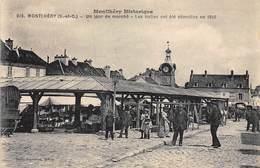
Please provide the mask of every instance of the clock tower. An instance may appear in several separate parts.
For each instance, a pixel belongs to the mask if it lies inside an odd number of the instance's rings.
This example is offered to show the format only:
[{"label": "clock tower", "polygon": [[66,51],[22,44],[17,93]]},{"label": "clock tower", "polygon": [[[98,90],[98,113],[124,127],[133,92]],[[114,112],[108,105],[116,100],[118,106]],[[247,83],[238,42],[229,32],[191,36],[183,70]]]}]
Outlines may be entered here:
[{"label": "clock tower", "polygon": [[175,76],[176,64],[173,63],[171,59],[171,55],[172,51],[170,49],[169,45],[169,41],[167,41],[167,49],[165,51],[166,56],[165,59],[164,63],[161,64],[159,68],[161,78],[160,82],[161,81],[160,85],[175,87],[176,86],[175,81]]}]

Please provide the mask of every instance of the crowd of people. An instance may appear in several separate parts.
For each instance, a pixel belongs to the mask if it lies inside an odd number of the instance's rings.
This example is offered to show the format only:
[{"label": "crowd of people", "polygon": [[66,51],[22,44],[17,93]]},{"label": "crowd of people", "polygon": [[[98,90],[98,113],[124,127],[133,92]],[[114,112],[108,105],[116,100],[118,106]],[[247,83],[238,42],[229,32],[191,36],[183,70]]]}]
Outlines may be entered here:
[{"label": "crowd of people", "polygon": [[[156,125],[157,129],[157,133],[158,137],[162,138],[166,137],[170,137],[169,133],[171,129],[173,131],[173,135],[171,145],[176,145],[177,140],[179,136],[179,146],[182,146],[183,142],[183,138],[184,132],[188,126],[189,116],[187,108],[184,104],[175,105],[174,111],[173,109],[171,113],[167,113],[166,110],[162,110],[159,114],[159,123],[160,124]],[[208,122],[210,123],[210,127],[212,139],[212,145],[215,149],[221,146],[220,142],[217,136],[217,132],[219,125],[223,124],[223,121],[226,121],[226,117],[227,111],[224,111],[219,108],[218,104],[214,102],[210,102],[207,106],[207,114]],[[140,127],[141,139],[145,138],[149,139],[150,137],[151,130],[153,127],[151,116],[151,112],[148,108],[144,108],[141,113],[140,120]],[[128,131],[132,124],[132,118],[131,111],[127,105],[121,110],[120,115],[120,132],[118,138],[123,138],[123,133],[125,134],[125,138],[128,138]],[[113,116],[112,110],[109,110],[105,120],[106,122],[106,129],[105,138],[108,139],[110,133],[111,139],[114,139],[113,124],[115,119]]]}]

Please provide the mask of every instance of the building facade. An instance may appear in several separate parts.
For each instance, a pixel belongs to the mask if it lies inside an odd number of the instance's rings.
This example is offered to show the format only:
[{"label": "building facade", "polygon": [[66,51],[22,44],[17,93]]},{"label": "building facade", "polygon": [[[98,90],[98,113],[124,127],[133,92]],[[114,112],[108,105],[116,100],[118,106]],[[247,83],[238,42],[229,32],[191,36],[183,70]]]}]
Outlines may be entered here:
[{"label": "building facade", "polygon": [[31,50],[26,50],[19,47],[14,48],[13,45],[13,40],[9,39],[4,42],[0,39],[1,51],[0,72],[0,78],[4,78],[23,77],[37,77],[44,76],[46,75],[46,71],[47,63]]},{"label": "building facade", "polygon": [[192,69],[191,71],[190,77],[190,81],[185,84],[185,88],[189,89],[193,89],[201,91],[210,91],[221,94],[221,95],[230,97],[229,98],[229,102],[230,104],[241,103],[249,104],[251,95],[250,93],[249,76],[248,72],[247,70],[245,74],[234,74],[234,73],[233,69],[229,75],[213,74],[208,74],[206,70],[204,74],[194,74]]},{"label": "building facade", "polygon": [[252,105],[256,106],[260,106],[260,85],[256,86],[256,87],[252,92]]},{"label": "building facade", "polygon": [[167,48],[165,51],[165,59],[164,61],[157,70],[156,70],[152,68],[146,68],[146,71],[129,79],[129,80],[133,81],[140,82],[155,84],[160,85],[173,87],[177,87],[177,85],[175,81],[175,78],[176,64],[172,62],[172,60],[171,56],[172,52],[169,47],[169,42],[167,42],[168,47]]}]

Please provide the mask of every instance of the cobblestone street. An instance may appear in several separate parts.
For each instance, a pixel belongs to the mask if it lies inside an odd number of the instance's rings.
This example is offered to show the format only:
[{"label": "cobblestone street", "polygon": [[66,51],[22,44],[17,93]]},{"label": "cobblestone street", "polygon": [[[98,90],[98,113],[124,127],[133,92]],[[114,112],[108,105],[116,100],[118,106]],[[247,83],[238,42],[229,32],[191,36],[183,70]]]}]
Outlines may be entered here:
[{"label": "cobblestone street", "polygon": [[[238,123],[230,121],[225,127],[220,127],[219,132],[219,138],[222,144],[222,148],[216,149],[209,147],[211,144],[211,138],[208,125],[200,126],[200,129],[190,130],[185,133],[184,143],[182,147],[164,146],[163,141],[170,141],[170,138],[158,138],[154,133],[150,140],[146,139],[139,139],[140,133],[136,131],[131,131],[128,139],[122,138],[117,138],[113,141],[110,139],[105,141],[102,135],[88,134],[49,133],[40,133],[36,134],[24,133],[16,133],[12,138],[1,138],[1,166],[12,167],[183,167],[236,167],[259,166],[260,162],[259,147],[251,145],[242,145],[240,141],[240,135],[245,129],[246,122],[244,121]],[[247,152],[251,154],[242,154]]]},{"label": "cobblestone street", "polygon": [[124,160],[118,163],[113,164],[113,167],[182,167],[198,167],[202,168],[203,167],[207,168],[211,167],[215,167],[219,168],[224,167],[240,167],[244,168],[249,167],[260,167],[260,150],[259,146],[247,145],[241,144],[240,137],[240,133],[245,130],[245,121],[241,122],[230,122],[226,127],[220,127],[219,132],[219,138],[222,144],[221,148],[217,149],[210,147],[211,143],[211,139],[209,131],[201,133],[195,136],[184,140],[184,146],[180,147],[166,146],[150,152],[138,155]]}]

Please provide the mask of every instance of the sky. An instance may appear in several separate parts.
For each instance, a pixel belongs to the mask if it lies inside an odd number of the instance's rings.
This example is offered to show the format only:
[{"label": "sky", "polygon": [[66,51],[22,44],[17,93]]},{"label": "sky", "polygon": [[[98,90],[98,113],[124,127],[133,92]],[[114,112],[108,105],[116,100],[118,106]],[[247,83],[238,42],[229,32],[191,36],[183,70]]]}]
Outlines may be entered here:
[{"label": "sky", "polygon": [[[1,27],[0,36],[2,40],[9,38],[14,39],[14,46],[19,46],[25,49],[31,49],[45,60],[49,56],[51,62],[56,54],[62,54],[65,48],[69,57],[76,57],[80,61],[87,59],[93,59],[93,66],[100,67],[110,65],[112,69],[118,69],[122,68],[124,75],[128,78],[145,71],[146,67],[157,69],[164,60],[165,56],[166,42],[170,40],[170,47],[172,51],[172,60],[177,65],[176,74],[176,81],[178,85],[182,85],[189,80],[190,71],[192,70],[196,73],[204,73],[205,69],[210,74],[229,74],[232,69],[235,74],[244,74],[248,69],[250,76],[250,82],[253,87],[260,84],[260,10],[260,2],[256,0],[250,0],[246,1],[242,0],[221,0],[217,1],[209,0],[190,0],[186,1],[168,0],[164,1],[152,0],[133,0],[125,2],[117,0],[97,0],[99,1],[81,0],[48,0],[40,1],[26,0],[22,1],[16,0],[1,0]],[[216,19],[103,19],[41,19],[17,18],[17,14],[33,14],[44,13],[67,14],[76,14],[84,16],[88,14],[92,15],[94,9],[115,9],[119,10],[126,9],[135,9],[152,10],[154,15],[159,16],[168,15],[187,15],[200,16],[215,15]]]}]

